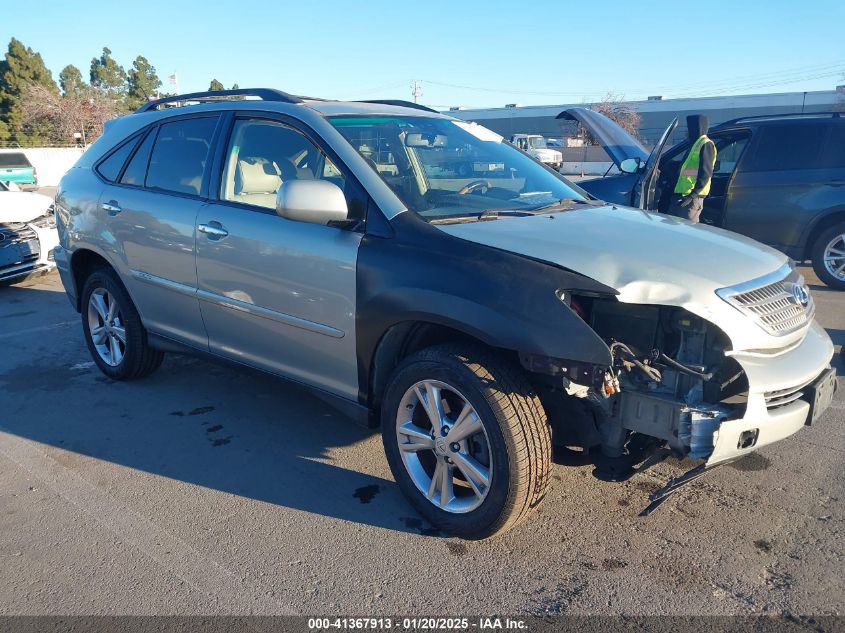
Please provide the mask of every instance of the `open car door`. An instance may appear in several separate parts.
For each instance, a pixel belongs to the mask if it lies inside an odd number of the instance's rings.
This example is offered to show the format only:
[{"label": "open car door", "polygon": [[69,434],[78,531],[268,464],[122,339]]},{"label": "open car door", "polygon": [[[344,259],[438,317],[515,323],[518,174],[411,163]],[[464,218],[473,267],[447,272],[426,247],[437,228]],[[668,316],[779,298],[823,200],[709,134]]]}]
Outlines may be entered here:
[{"label": "open car door", "polygon": [[659,164],[667,142],[678,125],[678,120],[676,116],[664,132],[648,157],[639,182],[633,193],[633,204],[641,209],[650,210],[656,210],[658,201],[656,191],[660,173]]}]

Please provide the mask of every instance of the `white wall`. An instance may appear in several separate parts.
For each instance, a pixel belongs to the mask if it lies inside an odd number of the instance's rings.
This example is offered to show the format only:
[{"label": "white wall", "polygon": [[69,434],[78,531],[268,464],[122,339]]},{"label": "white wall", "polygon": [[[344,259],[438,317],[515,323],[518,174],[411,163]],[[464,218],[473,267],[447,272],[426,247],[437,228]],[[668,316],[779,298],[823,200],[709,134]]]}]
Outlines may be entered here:
[{"label": "white wall", "polygon": [[[613,165],[611,161],[603,162],[594,162],[568,161],[564,161],[559,172],[565,175],[604,175]],[[610,174],[619,173],[614,168]]]},{"label": "white wall", "polygon": [[71,168],[83,153],[83,148],[27,148],[21,149],[3,148],[0,152],[6,153],[11,152],[24,153],[35,168],[37,172],[38,186],[56,186],[66,171]]}]

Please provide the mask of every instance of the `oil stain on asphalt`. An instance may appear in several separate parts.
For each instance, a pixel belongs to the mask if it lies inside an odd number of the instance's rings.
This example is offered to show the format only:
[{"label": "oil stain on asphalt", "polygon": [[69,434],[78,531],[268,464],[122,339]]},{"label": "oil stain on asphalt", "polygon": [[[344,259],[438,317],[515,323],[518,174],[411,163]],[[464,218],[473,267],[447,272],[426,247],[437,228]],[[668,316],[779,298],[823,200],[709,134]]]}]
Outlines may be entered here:
[{"label": "oil stain on asphalt", "polygon": [[374,484],[361,487],[355,490],[353,494],[353,498],[358,498],[362,504],[367,504],[371,502],[374,497],[380,492],[380,486]]}]

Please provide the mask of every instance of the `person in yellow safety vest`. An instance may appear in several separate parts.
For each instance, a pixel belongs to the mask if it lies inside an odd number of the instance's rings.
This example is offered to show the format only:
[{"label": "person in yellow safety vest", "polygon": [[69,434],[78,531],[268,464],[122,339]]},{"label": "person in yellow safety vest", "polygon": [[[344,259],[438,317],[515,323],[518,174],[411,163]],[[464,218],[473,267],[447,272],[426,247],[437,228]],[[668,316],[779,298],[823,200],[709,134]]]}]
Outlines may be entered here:
[{"label": "person in yellow safety vest", "polygon": [[669,214],[687,218],[694,223],[698,223],[703,206],[704,200],[709,193],[717,153],[715,145],[706,135],[709,123],[707,117],[702,115],[691,115],[686,117],[687,125],[687,134],[691,147],[681,165],[671,204],[669,210]]}]

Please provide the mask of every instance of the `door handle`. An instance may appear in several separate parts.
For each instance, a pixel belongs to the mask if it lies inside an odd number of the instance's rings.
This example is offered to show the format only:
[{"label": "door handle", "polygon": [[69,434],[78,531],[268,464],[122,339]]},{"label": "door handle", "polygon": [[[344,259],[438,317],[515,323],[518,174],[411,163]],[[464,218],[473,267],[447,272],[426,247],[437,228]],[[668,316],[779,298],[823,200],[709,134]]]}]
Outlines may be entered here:
[{"label": "door handle", "polygon": [[111,216],[115,216],[122,211],[122,209],[116,200],[110,200],[109,202],[101,204],[101,208],[105,211]]},{"label": "door handle", "polygon": [[224,229],[220,223],[215,221],[213,221],[207,224],[202,224],[198,225],[198,231],[207,235],[211,239],[222,239],[228,236],[228,231]]}]

